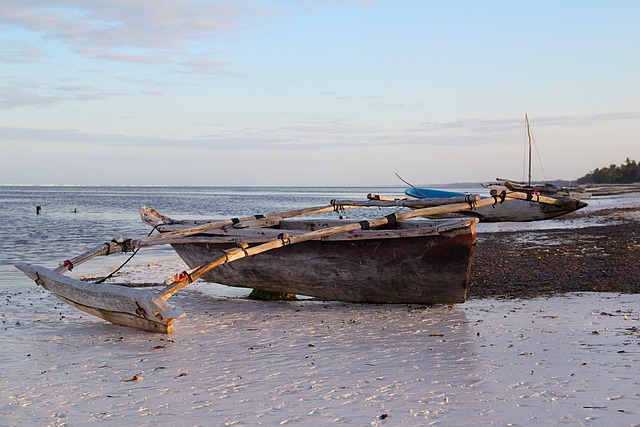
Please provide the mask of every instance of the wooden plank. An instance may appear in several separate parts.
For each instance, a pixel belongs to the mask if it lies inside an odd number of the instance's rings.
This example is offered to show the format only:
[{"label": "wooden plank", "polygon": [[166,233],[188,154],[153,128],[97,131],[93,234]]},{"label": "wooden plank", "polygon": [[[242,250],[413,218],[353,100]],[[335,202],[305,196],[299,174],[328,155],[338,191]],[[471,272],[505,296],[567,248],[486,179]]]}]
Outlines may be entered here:
[{"label": "wooden plank", "polygon": [[[167,244],[212,243],[260,243],[268,240],[272,240],[285,233],[291,236],[299,235],[309,232],[301,229],[293,229],[286,227],[291,224],[282,221],[282,228],[248,228],[238,229],[232,228],[224,230],[212,230],[203,235],[187,236],[180,238],[170,237],[165,240],[155,240],[149,243],[145,243],[143,247]],[[352,231],[326,236],[317,240],[330,240],[334,241],[345,240],[369,240],[383,238],[395,239],[407,237],[414,237],[438,234],[441,231],[468,226],[468,220],[455,219],[449,221],[439,220],[419,221],[414,224],[408,224],[402,221],[397,229],[389,230],[380,230]]]}]

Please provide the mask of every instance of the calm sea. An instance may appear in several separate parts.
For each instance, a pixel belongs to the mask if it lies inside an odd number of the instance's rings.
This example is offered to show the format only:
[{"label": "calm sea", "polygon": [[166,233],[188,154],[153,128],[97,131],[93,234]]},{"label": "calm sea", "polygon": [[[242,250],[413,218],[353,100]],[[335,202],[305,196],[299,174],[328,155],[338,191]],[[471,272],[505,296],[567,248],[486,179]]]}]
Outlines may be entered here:
[{"label": "calm sea", "polygon": [[[139,206],[146,205],[174,218],[225,218],[316,206],[327,205],[331,199],[348,199],[365,200],[367,193],[401,196],[405,187],[360,188],[318,187],[194,187],[86,186],[0,186],[0,281],[0,288],[31,285],[33,283],[12,266],[17,262],[28,262],[53,268],[62,260],[71,258],[99,244],[119,236],[130,238],[145,237],[151,229],[140,221]],[[144,251],[165,251],[168,256],[174,255],[169,247],[148,249]],[[40,206],[40,213],[36,214],[36,206]]]}]

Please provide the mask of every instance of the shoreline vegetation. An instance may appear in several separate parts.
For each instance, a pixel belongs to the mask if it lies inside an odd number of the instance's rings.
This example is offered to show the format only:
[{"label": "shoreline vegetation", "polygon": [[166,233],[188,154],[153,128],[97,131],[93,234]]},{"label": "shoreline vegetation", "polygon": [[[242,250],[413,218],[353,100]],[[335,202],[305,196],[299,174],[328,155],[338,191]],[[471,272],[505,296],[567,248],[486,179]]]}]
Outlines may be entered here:
[{"label": "shoreline vegetation", "polygon": [[603,183],[614,184],[625,184],[638,183],[640,180],[640,165],[637,164],[635,160],[630,160],[628,157],[624,163],[619,166],[612,164],[610,166],[602,168],[597,168],[584,176],[577,179],[577,184]]}]

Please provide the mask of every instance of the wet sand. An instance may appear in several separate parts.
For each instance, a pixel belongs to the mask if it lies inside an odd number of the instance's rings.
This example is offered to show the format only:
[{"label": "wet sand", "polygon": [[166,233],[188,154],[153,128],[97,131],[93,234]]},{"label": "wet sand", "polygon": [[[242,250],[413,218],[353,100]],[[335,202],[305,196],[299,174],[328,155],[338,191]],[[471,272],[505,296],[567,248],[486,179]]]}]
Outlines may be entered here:
[{"label": "wet sand", "polygon": [[[169,301],[187,312],[171,336],[141,332],[113,325],[77,311],[26,280],[23,291],[2,293],[0,309],[3,368],[0,374],[0,425],[40,426],[123,425],[235,425],[361,425],[380,426],[459,425],[640,425],[640,305],[638,261],[637,207],[625,210],[585,212],[556,224],[556,228],[513,230],[487,227],[481,229],[472,272],[471,300],[458,306],[366,305],[316,301],[262,302],[247,300],[242,291],[196,282]],[[128,267],[121,277],[124,281],[157,282],[180,270],[182,264],[174,258],[149,261]],[[573,227],[580,221],[599,225],[587,228]]]},{"label": "wet sand", "polygon": [[205,285],[198,285],[176,296],[174,303],[188,310],[188,317],[179,322],[176,332],[170,336],[139,332],[87,317],[38,290],[13,299],[10,310],[3,304],[3,365],[0,393],[0,424],[75,426],[98,422],[108,425],[231,425],[242,426],[265,425],[521,425],[637,425],[640,419],[640,378],[636,370],[640,359],[640,294],[586,293],[525,300],[476,300],[454,307],[388,306],[314,302],[261,302],[235,298],[225,299],[209,296]]}]

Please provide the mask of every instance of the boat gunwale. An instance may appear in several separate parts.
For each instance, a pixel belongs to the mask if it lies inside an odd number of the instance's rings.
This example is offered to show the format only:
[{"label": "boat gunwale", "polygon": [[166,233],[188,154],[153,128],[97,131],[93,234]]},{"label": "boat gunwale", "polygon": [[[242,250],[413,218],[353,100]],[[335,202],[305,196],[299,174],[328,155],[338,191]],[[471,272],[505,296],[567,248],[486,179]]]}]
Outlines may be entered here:
[{"label": "boat gunwale", "polygon": [[[397,222],[397,228],[387,228],[368,230],[356,230],[340,233],[314,240],[330,241],[355,240],[392,239],[433,236],[471,228],[474,233],[478,218],[451,218],[438,220],[428,219],[414,219]],[[239,228],[230,227],[210,230],[186,238],[180,243],[187,243],[198,239],[205,243],[207,238],[212,239],[243,240],[250,244],[275,238],[281,235],[298,235],[319,229],[330,227],[339,224],[345,224],[349,222],[342,220],[283,220],[279,227]],[[177,231],[192,226],[191,224],[170,223],[154,226],[161,233]]]}]

